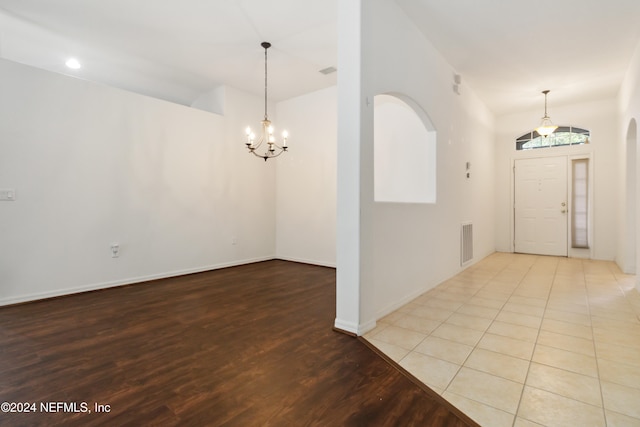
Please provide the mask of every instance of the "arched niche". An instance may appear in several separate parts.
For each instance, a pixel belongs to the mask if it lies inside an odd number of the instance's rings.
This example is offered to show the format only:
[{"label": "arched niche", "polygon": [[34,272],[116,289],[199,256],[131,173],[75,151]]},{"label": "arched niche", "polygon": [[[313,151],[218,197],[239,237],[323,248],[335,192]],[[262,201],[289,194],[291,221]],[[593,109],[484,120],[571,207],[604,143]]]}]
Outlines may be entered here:
[{"label": "arched niche", "polygon": [[426,113],[417,103],[407,96],[396,93],[387,93],[374,96],[374,201],[379,202],[408,203],[436,203],[436,148],[437,134],[434,126]]}]

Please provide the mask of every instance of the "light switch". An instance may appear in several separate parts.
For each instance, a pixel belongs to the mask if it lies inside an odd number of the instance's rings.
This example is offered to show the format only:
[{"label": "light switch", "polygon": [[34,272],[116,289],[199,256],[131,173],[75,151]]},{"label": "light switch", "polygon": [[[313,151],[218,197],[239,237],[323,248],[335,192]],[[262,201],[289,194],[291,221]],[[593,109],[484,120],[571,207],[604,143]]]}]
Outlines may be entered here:
[{"label": "light switch", "polygon": [[16,196],[15,194],[15,190],[11,189],[0,189],[0,201],[15,201]]}]

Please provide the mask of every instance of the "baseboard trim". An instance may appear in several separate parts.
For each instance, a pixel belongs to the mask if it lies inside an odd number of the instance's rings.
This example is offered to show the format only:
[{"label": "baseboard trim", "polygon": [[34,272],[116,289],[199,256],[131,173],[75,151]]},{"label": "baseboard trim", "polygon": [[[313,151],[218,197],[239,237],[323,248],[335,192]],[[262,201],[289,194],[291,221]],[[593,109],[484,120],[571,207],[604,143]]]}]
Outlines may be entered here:
[{"label": "baseboard trim", "polygon": [[367,332],[375,328],[376,324],[376,320],[373,320],[363,324],[357,324],[353,322],[349,322],[340,320],[341,319],[336,318],[334,323],[333,330],[355,337],[363,335]]},{"label": "baseboard trim", "polygon": [[40,300],[61,297],[69,295],[136,284],[156,280],[198,273],[259,262],[268,261],[276,258],[272,256],[260,257],[200,267],[173,271],[143,276],[134,277],[113,281],[96,283],[78,287],[59,289],[47,292],[35,293],[12,297],[4,298],[0,298],[0,306],[7,306],[20,304]]},{"label": "baseboard trim", "polygon": [[338,328],[334,326],[333,325],[332,329],[335,333],[336,332],[349,336],[353,338],[357,338],[357,334],[354,333],[349,331]]},{"label": "baseboard trim", "polygon": [[333,329],[346,334],[356,336],[358,335],[358,325],[355,323],[341,320],[337,318],[335,318]]},{"label": "baseboard trim", "polygon": [[312,260],[301,258],[282,256],[278,255],[274,258],[280,259],[285,261],[289,261],[299,263],[320,266],[325,267],[336,268],[336,263],[327,262]]}]

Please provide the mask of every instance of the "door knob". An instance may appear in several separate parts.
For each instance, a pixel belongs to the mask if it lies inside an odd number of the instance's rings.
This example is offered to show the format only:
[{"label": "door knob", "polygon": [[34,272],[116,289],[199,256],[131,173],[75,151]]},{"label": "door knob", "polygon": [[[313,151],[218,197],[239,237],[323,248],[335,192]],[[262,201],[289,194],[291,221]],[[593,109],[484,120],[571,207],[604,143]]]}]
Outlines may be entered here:
[{"label": "door knob", "polygon": [[567,205],[565,204],[567,203],[563,202],[562,201],[561,206],[565,207]]},{"label": "door knob", "polygon": [[564,209],[560,211],[562,212],[560,213],[564,213],[568,212]]}]

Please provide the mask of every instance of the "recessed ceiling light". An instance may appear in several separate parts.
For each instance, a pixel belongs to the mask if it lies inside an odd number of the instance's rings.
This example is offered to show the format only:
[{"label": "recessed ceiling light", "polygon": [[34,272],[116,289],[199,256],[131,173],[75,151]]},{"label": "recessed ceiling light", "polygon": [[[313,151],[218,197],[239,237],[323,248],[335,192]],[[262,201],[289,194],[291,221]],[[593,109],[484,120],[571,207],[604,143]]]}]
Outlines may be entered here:
[{"label": "recessed ceiling light", "polygon": [[65,65],[69,68],[73,69],[77,69],[81,68],[81,65],[79,61],[75,58],[69,58],[65,63]]}]

